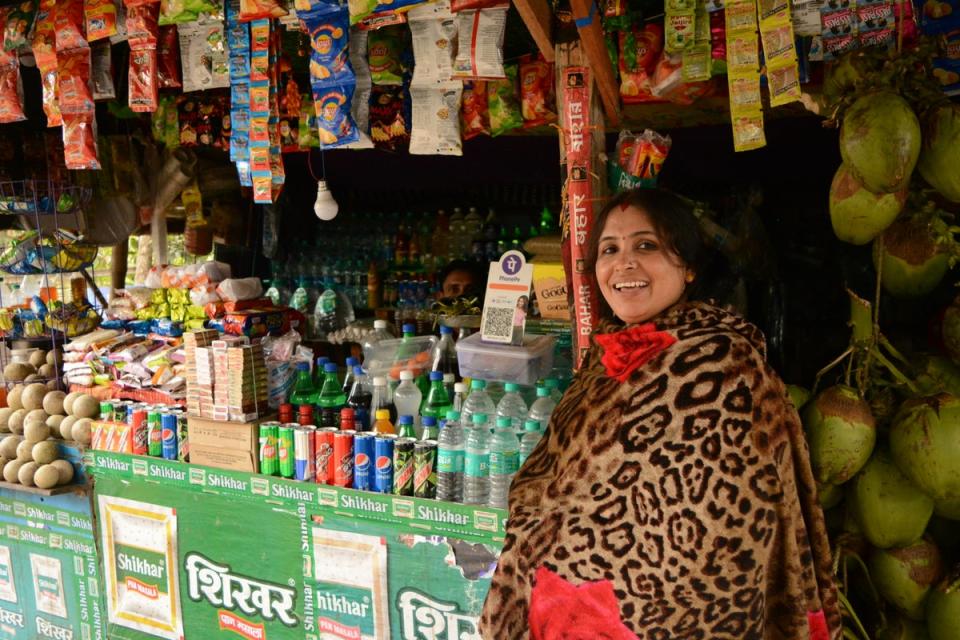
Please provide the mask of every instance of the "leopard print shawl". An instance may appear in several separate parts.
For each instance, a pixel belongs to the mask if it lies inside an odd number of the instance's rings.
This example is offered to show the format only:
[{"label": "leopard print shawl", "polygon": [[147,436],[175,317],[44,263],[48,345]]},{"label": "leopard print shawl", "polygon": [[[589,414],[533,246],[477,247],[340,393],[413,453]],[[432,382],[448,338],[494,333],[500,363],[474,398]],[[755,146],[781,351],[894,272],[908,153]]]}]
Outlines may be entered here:
[{"label": "leopard print shawl", "polygon": [[[840,637],[840,619],[823,516],[818,503],[801,424],[779,378],[765,361],[765,340],[758,329],[737,316],[704,303],[680,303],[655,320],[656,326],[678,340],[633,372],[624,384],[608,376],[597,343],[556,409],[543,439],[518,473],[510,491],[507,536],[481,617],[481,637],[491,640],[528,638],[528,610],[536,569],[545,567],[571,583],[611,581],[624,626],[644,640],[710,639],[767,640]],[[607,325],[601,332],[623,329]],[[596,638],[611,637],[597,629]]]}]

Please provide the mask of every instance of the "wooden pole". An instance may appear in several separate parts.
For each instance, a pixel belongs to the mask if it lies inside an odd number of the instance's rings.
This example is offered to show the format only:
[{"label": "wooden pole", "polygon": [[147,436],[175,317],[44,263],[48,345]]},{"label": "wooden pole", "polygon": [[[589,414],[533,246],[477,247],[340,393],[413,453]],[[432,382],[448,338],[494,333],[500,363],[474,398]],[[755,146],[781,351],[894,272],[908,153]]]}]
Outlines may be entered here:
[{"label": "wooden pole", "polygon": [[552,11],[545,0],[514,0],[514,4],[545,60],[552,63],[555,59],[552,33]]},{"label": "wooden pole", "polygon": [[111,274],[111,286],[113,292],[125,288],[125,281],[127,273],[127,266],[129,243],[129,239],[126,239],[114,245],[112,253]]},{"label": "wooden pole", "polygon": [[569,0],[581,40],[582,48],[599,92],[608,124],[614,128],[620,125],[620,102],[619,89],[605,42],[600,16],[594,0]]}]

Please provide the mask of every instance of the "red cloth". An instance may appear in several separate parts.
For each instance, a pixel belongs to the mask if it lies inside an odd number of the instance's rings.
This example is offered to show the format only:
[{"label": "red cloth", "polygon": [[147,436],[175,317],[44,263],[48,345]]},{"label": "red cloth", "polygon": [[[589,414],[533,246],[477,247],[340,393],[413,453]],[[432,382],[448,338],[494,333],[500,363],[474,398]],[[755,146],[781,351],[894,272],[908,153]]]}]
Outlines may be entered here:
[{"label": "red cloth", "polygon": [[830,640],[830,635],[828,626],[824,612],[822,609],[815,612],[808,611],[807,616],[810,633],[810,640]]},{"label": "red cloth", "polygon": [[677,341],[676,337],[664,331],[658,331],[654,323],[647,323],[617,332],[605,334],[596,334],[595,339],[604,351],[601,360],[609,376],[621,382],[625,382],[632,372],[646,363],[662,351]]},{"label": "red cloth", "polygon": [[609,640],[640,640],[622,623],[617,599],[614,593],[612,584],[609,580],[589,582],[576,586],[544,567],[540,567],[535,574],[536,584],[531,593],[528,617],[531,640],[595,640],[600,637]]}]

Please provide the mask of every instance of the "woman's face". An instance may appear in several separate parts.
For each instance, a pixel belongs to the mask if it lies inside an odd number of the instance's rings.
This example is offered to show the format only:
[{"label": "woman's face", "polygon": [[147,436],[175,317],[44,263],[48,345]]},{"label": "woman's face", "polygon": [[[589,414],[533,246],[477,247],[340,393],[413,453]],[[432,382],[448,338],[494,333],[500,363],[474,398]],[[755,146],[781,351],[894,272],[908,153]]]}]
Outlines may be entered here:
[{"label": "woman's face", "polygon": [[685,289],[688,270],[678,255],[665,246],[646,213],[634,207],[617,208],[609,214],[600,238],[595,272],[602,295],[616,316],[628,324],[648,321],[680,300]]}]

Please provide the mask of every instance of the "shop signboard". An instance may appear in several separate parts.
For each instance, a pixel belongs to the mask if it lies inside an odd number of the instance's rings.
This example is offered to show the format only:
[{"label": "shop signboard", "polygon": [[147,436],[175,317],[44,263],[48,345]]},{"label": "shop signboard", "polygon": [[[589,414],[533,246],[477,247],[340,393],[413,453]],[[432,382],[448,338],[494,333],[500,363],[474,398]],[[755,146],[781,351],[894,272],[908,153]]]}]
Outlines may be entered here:
[{"label": "shop signboard", "polygon": [[91,452],[87,458],[96,479],[95,499],[109,613],[109,638],[123,640],[155,638],[295,639],[299,640],[423,638],[477,639],[476,623],[503,538],[504,511],[370,493],[187,465],[171,461],[104,452]]}]

